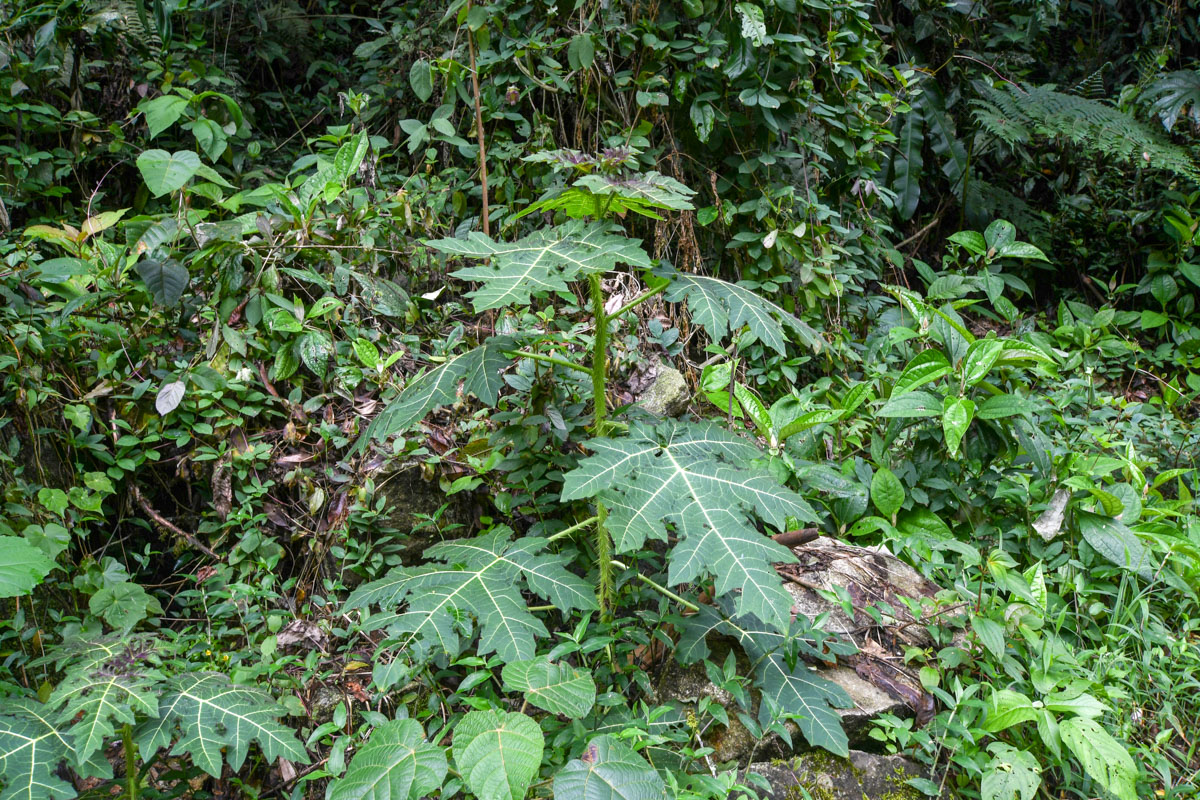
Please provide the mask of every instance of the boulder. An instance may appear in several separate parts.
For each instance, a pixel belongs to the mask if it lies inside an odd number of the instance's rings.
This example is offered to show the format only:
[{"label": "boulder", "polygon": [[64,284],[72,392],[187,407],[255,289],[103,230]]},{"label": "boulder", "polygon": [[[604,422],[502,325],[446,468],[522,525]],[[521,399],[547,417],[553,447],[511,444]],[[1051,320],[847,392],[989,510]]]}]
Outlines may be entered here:
[{"label": "boulder", "polygon": [[675,417],[685,413],[691,401],[692,394],[682,373],[678,370],[663,364],[658,364],[655,380],[638,398],[637,403],[641,408],[659,417]]},{"label": "boulder", "polygon": [[[395,529],[404,537],[404,546],[400,556],[404,564],[420,562],[423,550],[443,539],[470,534],[478,518],[478,503],[468,492],[448,496],[442,491],[435,473],[420,462],[386,463],[372,472],[371,477],[375,485],[374,499],[376,503],[381,496],[384,500],[384,510],[379,520],[380,526]],[[445,509],[438,514],[444,504]]]},{"label": "boulder", "polygon": [[926,772],[913,762],[900,756],[874,754],[852,749],[847,760],[821,751],[814,751],[788,759],[750,764],[749,771],[765,778],[771,789],[764,795],[772,800],[797,800],[806,796],[799,790],[805,790],[813,800],[921,800],[926,796],[906,782],[910,779],[927,777]]}]

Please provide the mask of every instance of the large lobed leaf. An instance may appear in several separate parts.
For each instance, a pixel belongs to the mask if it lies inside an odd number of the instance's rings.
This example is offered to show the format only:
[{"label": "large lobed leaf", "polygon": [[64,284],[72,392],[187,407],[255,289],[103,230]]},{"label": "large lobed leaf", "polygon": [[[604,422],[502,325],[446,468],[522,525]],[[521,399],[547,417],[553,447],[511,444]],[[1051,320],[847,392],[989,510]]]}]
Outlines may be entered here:
[{"label": "large lobed leaf", "polygon": [[540,767],[544,748],[544,737],[538,723],[522,713],[493,711],[472,711],[464,716],[454,729],[453,752],[456,765],[467,785],[479,800],[522,800]]},{"label": "large lobed leaf", "polygon": [[[853,707],[853,702],[844,689],[813,671],[795,653],[804,651],[813,656],[819,655],[818,650],[805,640],[813,632],[805,620],[796,620],[787,632],[783,633],[751,616],[730,616],[728,603],[723,603],[720,610],[709,605],[701,606],[699,613],[688,619],[676,654],[683,663],[691,663],[708,655],[707,637],[712,634],[732,637],[738,641],[755,667],[755,681],[764,696],[759,716],[764,723],[769,722],[772,705],[780,711],[793,717],[802,734],[811,745],[844,757],[848,755],[848,739],[836,709]],[[854,648],[827,640],[823,648],[845,652]]]},{"label": "large lobed leaf", "polygon": [[76,796],[75,788],[54,774],[61,764],[66,760],[82,774],[111,778],[111,767],[104,758],[78,759],[70,741],[53,723],[51,710],[35,700],[17,697],[7,699],[0,714],[0,800],[65,800]]},{"label": "large lobed leaf", "polygon": [[552,782],[555,800],[658,800],[666,796],[666,786],[656,770],[631,748],[609,735],[593,738],[581,758],[572,760],[559,771]]},{"label": "large lobed leaf", "polygon": [[367,743],[354,757],[344,776],[331,782],[328,800],[417,800],[440,788],[446,776],[448,765],[444,749],[425,740],[421,723],[411,719],[400,719],[387,722],[373,731]]},{"label": "large lobed leaf", "polygon": [[618,263],[647,267],[651,264],[639,241],[610,233],[610,226],[576,220],[561,226],[539,230],[514,242],[499,242],[479,232],[471,232],[467,239],[445,239],[428,242],[431,247],[451,255],[488,260],[485,265],[460,269],[453,274],[460,279],[480,282],[483,286],[469,293],[476,312],[513,305],[528,305],[531,295],[567,291],[569,282],[583,274],[612,270]]},{"label": "large lobed leaf", "polygon": [[608,525],[619,553],[640,549],[647,538],[667,540],[670,526],[681,540],[670,553],[668,577],[672,584],[691,583],[705,576],[713,577],[717,597],[736,593],[739,614],[751,614],[786,631],[792,602],[772,564],[796,560],[792,553],[755,527],[758,518],[782,530],[788,516],[816,522],[815,512],[802,497],[780,485],[766,470],[751,463],[763,455],[756,445],[713,424],[692,424],[669,421],[652,428],[634,424],[627,438],[591,440],[584,445],[594,453],[565,476],[563,500],[597,497],[609,507]]},{"label": "large lobed leaf", "polygon": [[[544,624],[528,610],[521,593],[522,585],[563,611],[595,609],[593,590],[587,582],[567,571],[568,555],[542,553],[546,540],[527,537],[511,542],[512,531],[503,525],[480,537],[437,544],[425,551],[427,557],[444,563],[395,568],[380,580],[359,587],[346,602],[350,609],[377,605],[389,612],[372,617],[366,626],[371,629],[385,628],[409,663],[418,664],[438,651],[457,656],[470,638],[469,617],[479,622],[479,654],[495,652],[506,662],[533,658],[536,638],[549,636]],[[402,677],[393,671],[383,681],[378,671],[376,681],[388,685]]]},{"label": "large lobed leaf", "polygon": [[694,321],[703,327],[710,337],[718,341],[745,327],[747,331],[740,340],[744,346],[759,340],[780,354],[784,354],[788,335],[793,336],[817,353],[825,343],[816,331],[787,311],[745,287],[712,277],[680,272],[671,268],[659,268],[654,272],[658,277],[670,281],[664,297],[670,302],[685,301]]},{"label": "large lobed leaf", "polygon": [[389,405],[370,422],[363,442],[384,439],[393,434],[404,431],[436,407],[453,403],[457,397],[460,383],[464,393],[473,394],[486,404],[495,405],[503,381],[501,372],[511,359],[504,354],[515,347],[515,340],[505,335],[489,338],[480,346],[454,357],[413,379]]},{"label": "large lobed leaf", "polygon": [[308,763],[308,755],[291,730],[276,721],[284,712],[268,694],[253,688],[233,684],[226,675],[212,672],[198,672],[179,675],[169,680],[159,704],[160,717],[143,723],[135,734],[144,758],[150,759],[153,753],[173,741],[177,728],[181,735],[171,751],[173,755],[190,754],[194,763],[210,775],[218,778],[222,770],[223,750],[232,769],[239,770],[246,759],[251,742],[257,742],[268,761],[282,756],[300,763]]}]

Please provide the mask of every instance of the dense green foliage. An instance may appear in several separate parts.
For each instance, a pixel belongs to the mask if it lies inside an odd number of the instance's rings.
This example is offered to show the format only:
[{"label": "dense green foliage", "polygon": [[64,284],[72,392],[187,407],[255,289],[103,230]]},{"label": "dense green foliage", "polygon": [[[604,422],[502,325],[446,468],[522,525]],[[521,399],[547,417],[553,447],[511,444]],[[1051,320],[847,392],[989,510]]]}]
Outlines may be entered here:
[{"label": "dense green foliage", "polygon": [[[845,756],[852,746],[840,713],[855,702],[822,668],[859,663],[856,645],[795,608],[787,577],[813,536],[882,549],[916,568],[936,589],[902,609],[831,591],[827,601],[867,627],[920,682],[909,714],[873,720],[868,746],[909,756],[928,770],[900,790],[980,799],[1200,797],[1200,429],[1200,66],[1196,0],[1162,4],[817,0],[621,2],[249,3],[238,0],[0,0],[0,800],[85,797],[563,798],[569,800],[754,797],[768,788],[746,763],[718,761],[715,741],[736,728],[771,753],[810,747]],[[695,667],[730,701],[679,705],[662,684]],[[659,417],[639,398],[674,365],[682,372],[682,407]],[[898,646],[889,626],[906,613],[929,644]]]}]

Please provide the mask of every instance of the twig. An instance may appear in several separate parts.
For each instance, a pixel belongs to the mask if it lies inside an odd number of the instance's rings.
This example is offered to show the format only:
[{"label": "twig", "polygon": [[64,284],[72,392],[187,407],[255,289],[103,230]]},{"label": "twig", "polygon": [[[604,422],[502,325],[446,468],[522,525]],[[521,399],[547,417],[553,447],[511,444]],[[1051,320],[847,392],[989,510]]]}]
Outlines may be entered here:
[{"label": "twig", "polygon": [[[490,236],[488,186],[485,141],[481,108],[481,94],[475,55],[474,36],[473,32],[468,28],[467,34],[472,82],[474,93],[474,105],[476,130],[479,148],[479,162],[482,203],[482,213],[481,220],[483,234]],[[471,0],[468,0],[467,7],[468,20],[471,10]]]},{"label": "twig", "polygon": [[220,556],[209,547],[201,542],[193,535],[173,524],[152,507],[135,483],[131,483],[131,490],[135,500],[146,515],[154,522],[168,532],[183,539],[189,544],[214,560],[221,561]]},{"label": "twig", "polygon": [[815,528],[802,528],[783,532],[772,536],[773,541],[786,547],[790,548],[802,545],[815,540],[821,536],[819,529]]}]

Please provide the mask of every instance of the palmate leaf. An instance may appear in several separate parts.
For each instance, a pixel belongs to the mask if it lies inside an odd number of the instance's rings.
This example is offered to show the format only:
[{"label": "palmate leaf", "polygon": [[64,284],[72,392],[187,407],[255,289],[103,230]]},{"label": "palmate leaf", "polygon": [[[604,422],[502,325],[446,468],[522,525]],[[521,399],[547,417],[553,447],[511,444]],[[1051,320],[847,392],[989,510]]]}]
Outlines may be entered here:
[{"label": "palmate leaf", "polygon": [[693,582],[704,576],[713,576],[717,597],[737,592],[738,613],[753,615],[786,631],[792,602],[772,564],[796,560],[792,553],[755,527],[756,518],[782,529],[788,516],[815,522],[818,517],[803,498],[778,484],[768,472],[750,463],[763,455],[756,445],[713,424],[692,424],[669,421],[653,428],[634,424],[627,438],[590,440],[584,445],[594,453],[565,476],[563,501],[597,497],[609,507],[607,523],[619,553],[639,549],[648,537],[666,541],[671,525],[681,541],[670,553],[668,577],[672,584]]},{"label": "palmate leaf", "polygon": [[291,730],[275,721],[285,713],[270,695],[257,689],[233,684],[227,676],[212,671],[180,674],[166,683],[167,690],[160,700],[158,719],[145,722],[136,730],[136,739],[144,758],[149,759],[155,751],[170,744],[178,731],[181,735],[171,751],[172,755],[189,754],[196,765],[215,778],[221,775],[223,750],[233,771],[240,769],[246,758],[251,742],[256,742],[269,762],[281,756],[300,763],[309,763],[308,755]]},{"label": "palmate leaf", "polygon": [[613,234],[609,225],[576,220],[554,228],[540,230],[514,242],[498,242],[478,232],[472,232],[467,239],[445,239],[428,242],[431,247],[448,254],[490,260],[486,265],[461,269],[452,274],[456,277],[483,283],[480,288],[469,293],[476,312],[512,305],[528,305],[531,295],[567,290],[568,282],[583,274],[612,270],[619,262],[647,268],[650,263],[648,255],[641,249],[639,240]]},{"label": "palmate leaf", "polygon": [[755,683],[763,693],[763,705],[760,709],[760,718],[769,722],[771,703],[782,712],[794,716],[795,721],[808,743],[844,757],[848,755],[848,740],[836,709],[853,707],[853,702],[844,689],[809,669],[806,663],[798,658],[789,658],[789,647],[817,654],[811,645],[806,646],[805,637],[812,632],[804,620],[796,620],[785,634],[751,616],[728,616],[729,604],[724,602],[721,609],[708,605],[701,606],[699,613],[688,618],[676,653],[681,662],[692,663],[708,655],[707,637],[711,634],[726,635],[737,640],[755,667]]},{"label": "palmate leaf", "polygon": [[455,727],[453,739],[453,754],[459,772],[475,796],[481,800],[522,800],[540,767],[544,748],[544,736],[538,724],[531,718],[521,713],[493,711],[471,711]]},{"label": "palmate leaf", "polygon": [[745,287],[712,277],[680,272],[671,268],[661,267],[655,270],[655,275],[670,282],[664,297],[671,302],[685,301],[694,321],[702,326],[712,339],[719,341],[745,327],[746,331],[741,340],[744,346],[759,340],[780,354],[784,354],[788,335],[793,336],[815,352],[820,350],[824,342],[816,331],[787,311]]},{"label": "palmate leaf", "polygon": [[539,708],[576,719],[586,715],[594,706],[596,698],[596,684],[589,673],[566,664],[555,664],[545,657],[506,663],[501,674],[507,688],[524,693],[526,701]]},{"label": "palmate leaf", "polygon": [[103,757],[78,760],[69,739],[53,725],[51,710],[34,700],[18,697],[6,699],[0,717],[0,800],[63,800],[77,796],[74,788],[54,774],[60,764],[67,760],[83,775],[111,777],[111,767]]},{"label": "palmate leaf", "polygon": [[[158,672],[124,674],[108,669],[92,673],[82,670],[73,672],[56,688],[47,705],[59,709],[55,721],[66,730],[73,741],[77,758],[85,760],[101,750],[116,733],[114,722],[133,724],[137,721],[137,715],[153,718],[158,717],[158,706],[154,686]],[[67,729],[67,725],[77,717],[78,721]]]},{"label": "palmate leaf", "polygon": [[666,796],[666,786],[656,770],[631,748],[610,736],[604,735],[595,738],[590,742],[581,758],[572,760],[559,771],[553,781],[553,794],[556,800],[658,800]]},{"label": "palmate leaf", "polygon": [[[523,585],[564,612],[574,609],[587,610],[597,607],[591,586],[565,569],[570,560],[567,555],[542,553],[546,540],[527,537],[511,542],[512,530],[501,526],[478,538],[441,543],[426,550],[425,556],[445,563],[395,568],[382,579],[357,588],[347,601],[348,608],[378,606],[389,612],[372,617],[365,626],[369,629],[386,629],[394,641],[393,649],[399,650],[415,666],[440,651],[455,657],[472,636],[468,618],[477,619],[479,631],[478,654],[496,653],[506,662],[533,658],[536,638],[549,635],[543,623],[528,611],[520,590]],[[389,684],[403,677],[393,670],[383,682],[378,671],[376,681]]]},{"label": "palmate leaf", "polygon": [[444,748],[426,741],[421,724],[412,718],[389,721],[373,731],[366,745],[357,752],[344,776],[331,782],[328,800],[414,800],[428,795],[441,787],[446,775],[448,766]]},{"label": "palmate leaf", "polygon": [[486,340],[482,345],[452,358],[412,380],[390,404],[370,422],[360,446],[371,440],[382,440],[393,434],[404,431],[436,407],[453,403],[457,397],[460,382],[464,393],[473,394],[486,404],[494,406],[503,383],[501,372],[512,359],[504,354],[516,347],[515,339],[507,336],[497,336]]}]

